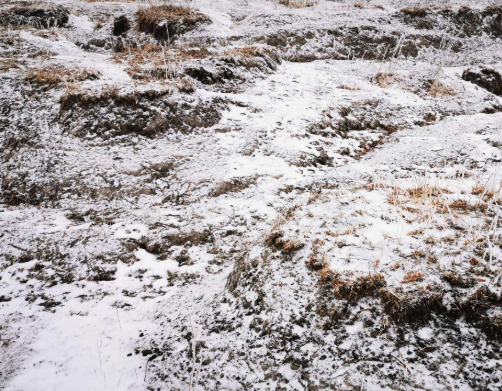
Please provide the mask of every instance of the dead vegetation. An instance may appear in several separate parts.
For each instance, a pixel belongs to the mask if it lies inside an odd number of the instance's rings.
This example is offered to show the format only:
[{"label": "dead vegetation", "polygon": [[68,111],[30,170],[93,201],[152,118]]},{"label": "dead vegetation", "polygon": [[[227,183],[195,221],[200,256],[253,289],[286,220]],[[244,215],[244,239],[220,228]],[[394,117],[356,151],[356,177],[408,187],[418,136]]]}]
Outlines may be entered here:
[{"label": "dead vegetation", "polygon": [[382,88],[387,88],[391,86],[393,84],[399,82],[399,78],[393,73],[378,72],[374,77],[372,81]]},{"label": "dead vegetation", "polygon": [[218,197],[225,194],[232,193],[237,193],[243,191],[251,186],[256,184],[258,177],[257,176],[250,178],[235,178],[229,181],[224,181],[217,184],[215,189],[209,194],[213,197]]},{"label": "dead vegetation", "polygon": [[422,281],[424,280],[424,276],[422,272],[418,271],[409,271],[405,276],[403,283],[409,283],[418,281]]},{"label": "dead vegetation", "polygon": [[325,267],[319,271],[320,275],[320,283],[323,289],[329,289],[333,291],[336,297],[347,300],[350,302],[357,302],[362,297],[371,296],[379,292],[386,284],[384,276],[380,274],[371,274],[364,276],[360,276],[355,279],[351,279],[344,276],[340,273],[332,270],[328,267]]},{"label": "dead vegetation", "polygon": [[88,80],[95,80],[99,78],[99,73],[93,70],[86,68],[80,68],[75,66],[71,67],[64,66],[57,64],[38,68],[28,71],[24,78],[28,83],[42,85],[48,89],[63,85],[67,85]]},{"label": "dead vegetation", "polygon": [[281,60],[277,52],[268,48],[253,46],[238,47],[227,50],[222,53],[212,53],[206,48],[192,48],[185,46],[170,46],[158,45],[150,43],[142,46],[132,47],[125,47],[122,51],[114,53],[114,60],[129,65],[127,71],[132,78],[146,81],[155,80],[160,81],[177,79],[186,75],[206,85],[221,84],[237,79],[241,79],[242,75],[237,75],[231,68],[238,67],[249,71],[256,70],[266,73],[270,73],[276,69]]},{"label": "dead vegetation", "polygon": [[284,231],[276,229],[271,232],[265,239],[265,245],[274,249],[283,253],[281,254],[290,256],[297,251],[302,249],[305,245],[305,244],[296,239],[286,239]]},{"label": "dead vegetation", "polygon": [[190,62],[204,59],[209,57],[210,53],[205,49],[194,49],[172,46],[168,47],[161,45],[147,44],[140,47],[127,47],[122,51],[118,53],[114,53],[114,60],[118,62],[126,62],[129,66],[127,72],[132,78],[140,80],[170,80],[178,78],[182,75],[184,66]]},{"label": "dead vegetation", "polygon": [[429,89],[429,94],[433,96],[434,97],[450,97],[454,96],[458,94],[456,90],[443,82],[436,80],[431,84],[431,85]]},{"label": "dead vegetation", "polygon": [[191,8],[179,5],[162,5],[160,6],[153,6],[146,8],[140,8],[137,12],[138,23],[137,25],[138,31],[150,34],[156,39],[161,42],[171,41],[178,36],[196,28],[200,26],[211,22],[210,18],[203,14],[195,11]]}]

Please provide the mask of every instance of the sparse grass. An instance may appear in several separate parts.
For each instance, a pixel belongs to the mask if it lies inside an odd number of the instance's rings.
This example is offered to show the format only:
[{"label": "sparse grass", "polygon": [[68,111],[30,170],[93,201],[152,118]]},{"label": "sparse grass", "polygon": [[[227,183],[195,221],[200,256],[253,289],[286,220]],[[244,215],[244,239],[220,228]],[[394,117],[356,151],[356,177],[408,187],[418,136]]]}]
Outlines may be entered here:
[{"label": "sparse grass", "polygon": [[127,71],[132,78],[140,80],[163,80],[176,78],[181,72],[182,67],[186,62],[200,60],[212,56],[207,49],[193,49],[175,46],[167,47],[150,43],[140,47],[131,48],[127,46],[121,53],[114,53],[114,60],[118,62],[125,62],[130,65]]},{"label": "sparse grass", "polygon": [[423,273],[419,271],[409,271],[405,276],[403,283],[407,284],[408,283],[419,281],[423,281],[424,277]]},{"label": "sparse grass", "polygon": [[285,255],[290,255],[295,252],[303,248],[306,245],[298,240],[292,239],[284,239],[285,234],[284,231],[276,229],[277,230],[272,230],[271,234],[268,234],[265,240],[265,245],[274,249],[280,251]]},{"label": "sparse grass", "polygon": [[[154,6],[139,9],[136,14],[138,21],[137,27],[139,31],[151,34],[159,41],[170,41],[175,37],[199,26],[199,25],[211,22],[210,18],[205,15],[200,13],[189,7],[185,6],[168,4],[169,5]],[[165,25],[160,23],[165,21]]]},{"label": "sparse grass", "polygon": [[317,271],[319,271],[323,269],[328,267],[328,265],[326,261],[325,256],[320,250],[320,246],[315,244],[313,247],[313,251],[311,255],[306,262],[307,267],[312,270]]},{"label": "sparse grass", "polygon": [[232,193],[237,193],[242,191],[251,186],[256,184],[258,178],[257,176],[249,178],[236,178],[229,181],[224,181],[217,184],[215,189],[211,193],[211,197],[217,197],[225,194]]},{"label": "sparse grass", "polygon": [[434,81],[431,86],[428,93],[434,97],[451,97],[457,95],[457,91],[451,87],[445,84],[440,81]]},{"label": "sparse grass", "polygon": [[413,8],[404,8],[400,10],[401,13],[407,16],[412,17],[426,17],[428,10],[429,12],[429,8],[415,7],[411,7]]},{"label": "sparse grass", "polygon": [[47,66],[42,68],[31,69],[24,77],[26,82],[40,84],[52,88],[64,84],[74,83],[89,80],[94,80],[99,78],[99,72],[85,68],[71,67],[66,67],[58,65],[51,66]]},{"label": "sparse grass", "polygon": [[373,81],[377,85],[382,88],[387,88],[393,84],[397,81],[397,76],[393,73],[388,73],[380,72],[374,76]]},{"label": "sparse grass", "polygon": [[325,266],[320,272],[320,282],[324,288],[332,289],[339,298],[347,299],[348,301],[355,302],[364,296],[371,296],[379,292],[381,288],[386,287],[386,282],[384,276],[380,274],[370,274],[358,277],[355,280],[345,277],[341,274],[332,270]]}]

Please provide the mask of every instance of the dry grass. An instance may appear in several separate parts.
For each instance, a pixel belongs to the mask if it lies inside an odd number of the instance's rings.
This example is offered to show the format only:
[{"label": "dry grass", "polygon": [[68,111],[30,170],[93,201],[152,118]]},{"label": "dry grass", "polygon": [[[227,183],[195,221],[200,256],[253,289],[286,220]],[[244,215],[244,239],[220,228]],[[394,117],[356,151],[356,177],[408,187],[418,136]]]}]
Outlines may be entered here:
[{"label": "dry grass", "polygon": [[446,273],[443,275],[443,279],[453,286],[457,286],[463,288],[468,288],[474,286],[474,280],[471,278],[464,277],[459,274],[460,273],[454,272],[449,272],[451,273]]},{"label": "dry grass", "polygon": [[398,81],[398,80],[397,76],[393,73],[387,73],[381,72],[377,74],[376,74],[373,79],[372,81],[380,87],[383,88],[387,88],[393,84]]},{"label": "dry grass", "polygon": [[279,55],[275,51],[257,46],[247,46],[230,49],[220,54],[212,54],[205,48],[195,49],[183,46],[165,46],[150,43],[139,47],[126,47],[123,51],[114,54],[114,61],[129,65],[127,72],[133,78],[139,80],[153,80],[160,81],[168,79],[174,79],[182,75],[187,68],[198,69],[202,60],[222,61],[228,64],[248,69],[257,68],[264,71],[276,68],[277,64],[281,61]]},{"label": "dry grass", "polygon": [[321,253],[320,246],[315,244],[313,247],[313,251],[306,263],[307,266],[310,270],[319,271],[325,268],[328,268],[328,265],[325,259],[325,254]]},{"label": "dry grass", "polygon": [[428,10],[429,12],[429,8],[413,7],[411,8],[404,8],[400,10],[401,13],[407,16],[414,17],[426,17]]},{"label": "dry grass", "polygon": [[[198,12],[189,7],[171,4],[171,5],[152,6],[148,8],[140,8],[136,13],[138,20],[137,27],[139,31],[151,34],[159,41],[168,41],[176,36],[193,29],[202,24],[211,22],[210,18],[205,15]],[[166,24],[159,25],[164,21]]]},{"label": "dry grass", "polygon": [[303,248],[304,244],[297,240],[289,239],[284,238],[285,233],[281,230],[272,230],[272,232],[266,237],[265,241],[265,245],[274,249],[281,251],[285,255],[290,255],[295,252]]},{"label": "dry grass", "polygon": [[172,79],[178,76],[182,67],[183,63],[193,60],[199,60],[207,58],[211,56],[208,50],[203,48],[199,50],[182,47],[174,46],[168,48],[162,45],[148,44],[137,48],[126,47],[122,52],[113,54],[115,62],[126,62],[129,66],[127,72],[132,78],[140,80],[159,80]]},{"label": "dry grass", "polygon": [[234,179],[230,181],[225,181],[218,183],[216,187],[211,194],[212,197],[217,197],[224,194],[233,193],[237,193],[242,191],[251,186],[256,184],[258,177],[254,176],[256,177],[246,178]]},{"label": "dry grass", "polygon": [[157,23],[165,20],[173,22],[177,19],[182,18],[189,17],[194,11],[192,8],[179,5],[167,4],[169,5],[152,6],[148,8],[142,8],[138,10],[136,14],[138,17],[138,23],[143,24],[147,24]]},{"label": "dry grass", "polygon": [[428,93],[434,97],[449,97],[454,96],[458,94],[456,90],[452,87],[448,86],[440,81],[434,81],[431,86]]},{"label": "dry grass", "polygon": [[498,189],[495,189],[495,186],[488,184],[483,184],[478,183],[471,189],[471,194],[478,196],[482,200],[486,202],[493,200],[497,203],[500,199],[502,187],[502,183],[499,184]]},{"label": "dry grass", "polygon": [[99,72],[85,68],[71,67],[66,67],[58,65],[54,65],[30,70],[25,76],[24,78],[27,82],[39,84],[47,86],[51,88],[64,84],[74,83],[89,80],[96,80],[99,76]]},{"label": "dry grass", "polygon": [[423,273],[422,273],[418,271],[409,271],[405,276],[403,283],[409,283],[419,281],[423,281],[424,277]]},{"label": "dry grass", "polygon": [[355,280],[351,279],[347,279],[339,273],[333,271],[327,267],[324,267],[320,272],[320,282],[323,287],[333,290],[337,297],[352,301],[357,301],[364,296],[371,296],[379,292],[382,288],[386,286],[386,282],[384,276],[380,274],[370,274],[358,277]]}]

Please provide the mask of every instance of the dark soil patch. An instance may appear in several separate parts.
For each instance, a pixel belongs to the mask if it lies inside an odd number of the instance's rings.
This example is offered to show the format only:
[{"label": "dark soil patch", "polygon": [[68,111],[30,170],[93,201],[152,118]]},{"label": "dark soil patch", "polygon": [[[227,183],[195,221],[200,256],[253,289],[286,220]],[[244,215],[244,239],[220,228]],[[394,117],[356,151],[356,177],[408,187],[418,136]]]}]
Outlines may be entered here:
[{"label": "dark soil patch", "polygon": [[492,6],[482,10],[478,10],[463,6],[456,12],[450,9],[445,9],[425,8],[419,7],[402,9],[396,16],[403,20],[404,23],[412,26],[418,29],[433,30],[442,30],[452,34],[457,35],[462,38],[481,35],[484,33],[493,37],[498,37],[502,36],[502,6]]},{"label": "dark soil patch", "polygon": [[128,30],[129,32],[130,26],[131,28],[130,23],[126,15],[122,15],[116,18],[115,18],[113,26],[113,34],[114,36],[118,36],[127,33]]},{"label": "dark soil patch", "polygon": [[94,96],[81,93],[64,96],[61,101],[60,122],[69,133],[82,137],[90,133],[95,134],[105,139],[112,137],[129,134],[135,134],[152,137],[158,134],[168,134],[177,132],[188,133],[197,128],[208,128],[218,123],[221,118],[221,111],[226,108],[226,104],[220,99],[216,99],[204,102],[187,97],[182,100],[178,98],[169,98],[168,92],[160,93],[151,90],[150,92],[138,94],[120,95],[116,93],[110,93]]},{"label": "dark soil patch", "polygon": [[484,68],[478,70],[474,70],[468,69],[463,72],[462,76],[463,80],[465,80],[475,84],[482,88],[483,88],[496,95],[502,96],[502,75],[494,69]]},{"label": "dark soil patch", "polygon": [[38,2],[22,1],[18,2],[10,3],[11,6],[0,13],[0,24],[5,25],[13,25],[18,26],[23,25],[38,28],[47,28],[55,26],[60,27],[66,24],[69,19],[70,12],[66,7],[50,3]]},{"label": "dark soil patch", "polygon": [[[405,38],[400,31],[384,31],[374,26],[361,26],[359,27],[342,27],[331,29],[311,31],[283,31],[263,37],[258,38],[258,42],[262,42],[278,49],[285,60],[296,62],[310,62],[315,60],[328,59],[344,60],[348,59],[383,60],[401,56],[416,58],[421,49],[432,47],[439,50],[444,43],[444,39],[437,34],[430,33],[416,34],[406,34]],[[321,40],[325,43],[313,52],[308,44],[311,40]],[[452,52],[460,52],[462,45],[460,40],[452,38]],[[308,49],[302,49],[305,45]]]}]

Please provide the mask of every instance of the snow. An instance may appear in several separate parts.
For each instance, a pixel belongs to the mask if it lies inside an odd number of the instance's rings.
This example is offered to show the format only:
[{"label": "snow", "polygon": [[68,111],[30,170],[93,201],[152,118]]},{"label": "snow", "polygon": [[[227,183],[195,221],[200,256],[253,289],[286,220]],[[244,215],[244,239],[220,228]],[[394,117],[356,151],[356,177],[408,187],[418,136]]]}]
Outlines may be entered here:
[{"label": "snow", "polygon": [[[502,252],[500,245],[500,204],[472,190],[481,184],[497,190],[501,181],[501,112],[488,114],[485,109],[501,103],[501,99],[459,78],[470,60],[452,56],[441,79],[460,93],[451,97],[432,97],[421,84],[436,65],[432,54],[424,53],[417,59],[396,58],[389,61],[322,59],[309,62],[283,62],[271,73],[238,69],[247,78],[232,86],[198,84],[194,94],[173,93],[169,99],[201,108],[219,98],[225,102],[218,125],[183,132],[167,131],[151,138],[135,133],[112,137],[76,137],[60,118],[59,100],[64,88],[35,93],[35,99],[25,99],[21,67],[2,74],[1,99],[21,100],[12,110],[30,125],[6,122],[11,133],[36,128],[37,146],[23,145],[13,157],[1,162],[2,173],[30,172],[21,182],[26,185],[49,178],[71,179],[59,200],[36,205],[0,205],[0,298],[0,332],[9,342],[2,345],[0,389],[15,390],[275,389],[337,388],[391,389],[477,389],[473,380],[495,391],[501,372],[500,345],[467,319],[444,321],[433,312],[429,320],[415,314],[410,325],[394,319],[382,303],[381,289],[353,301],[322,290],[320,273],[305,266],[316,250],[326,263],[323,273],[335,272],[351,287],[358,279],[383,275],[386,290],[399,297],[414,297],[432,287],[448,308],[483,286],[499,293]],[[214,22],[184,36],[185,44],[208,45],[215,53],[250,44],[266,46],[261,38],[285,31],[302,40],[301,31],[368,26],[392,32],[397,26],[407,33],[417,32],[393,18],[401,4],[386,2],[385,10],[356,9],[349,3],[326,1],[306,9],[289,9],[271,1],[199,1],[193,3]],[[114,85],[124,92],[161,91],[165,81],[133,81],[125,64],[115,61],[111,49],[84,49],[82,44],[93,38],[109,38],[114,15],[125,13],[131,17],[139,5],[132,3],[71,3],[70,23],[53,38],[44,38],[32,30],[19,32],[24,43],[56,52],[48,61],[91,68],[101,73],[99,79],[82,82],[77,86],[92,93]],[[299,47],[276,48],[284,57],[312,52],[321,56],[327,45],[321,33]],[[501,61],[486,35],[479,48],[471,48],[468,54],[493,63]],[[461,200],[489,204],[488,211],[443,210],[443,204]],[[443,276],[451,271],[474,278],[474,286],[465,289],[448,285]],[[280,233],[285,241],[303,245],[290,254],[268,243],[272,233]],[[402,80],[383,87],[371,81],[377,72],[395,73]],[[236,180],[250,184],[214,195],[220,184]],[[481,242],[490,239],[493,273],[487,273],[488,254]],[[151,167],[169,160],[174,167],[161,175]],[[102,30],[94,29],[95,18],[110,13]],[[395,127],[395,132],[367,125],[374,120]],[[423,280],[404,282],[411,271],[423,273]],[[342,137],[337,125],[347,122],[349,137]],[[403,375],[403,366],[396,356],[409,363],[412,374]],[[412,193],[424,188],[432,192],[414,197]],[[495,352],[489,364],[481,361],[489,352]],[[318,161],[324,152],[334,163]],[[489,374],[478,367],[482,364],[494,369]],[[363,154],[361,145],[376,142]],[[100,115],[112,115],[104,104]],[[163,113],[153,100],[154,113]],[[437,119],[425,120],[431,112]]]}]

